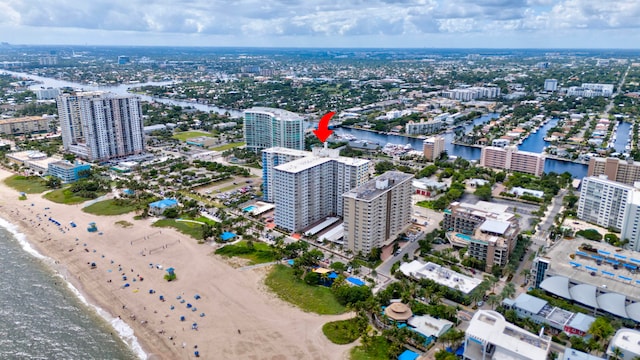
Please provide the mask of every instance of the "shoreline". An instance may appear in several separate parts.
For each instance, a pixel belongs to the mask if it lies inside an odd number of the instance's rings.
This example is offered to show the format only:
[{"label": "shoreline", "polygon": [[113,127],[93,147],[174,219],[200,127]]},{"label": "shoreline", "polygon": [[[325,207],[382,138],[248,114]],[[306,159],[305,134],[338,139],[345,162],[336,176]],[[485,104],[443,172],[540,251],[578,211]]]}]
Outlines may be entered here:
[{"label": "shoreline", "polygon": [[[212,253],[215,247],[199,244],[194,240],[171,229],[152,228],[150,220],[133,220],[133,213],[116,216],[96,216],[82,212],[82,204],[72,205],[57,204],[42,198],[42,194],[27,194],[27,201],[17,201],[18,191],[3,184],[4,178],[14,174],[0,169],[0,216],[17,229],[23,250],[38,258],[68,283],[71,291],[110,325],[137,356],[134,336],[147,359],[192,359],[196,345],[201,357],[238,358],[293,358],[342,360],[348,358],[347,352],[356,344],[337,345],[330,342],[322,332],[323,323],[353,317],[351,313],[329,316],[306,313],[271,294],[263,283],[269,268],[239,271]],[[179,278],[169,283],[163,279],[167,267],[174,267]],[[99,233],[86,232],[87,223],[96,221]],[[123,219],[134,225],[126,229],[115,223]],[[48,221],[48,217],[55,219],[58,224]],[[77,224],[75,228],[68,225],[71,221]]]}]

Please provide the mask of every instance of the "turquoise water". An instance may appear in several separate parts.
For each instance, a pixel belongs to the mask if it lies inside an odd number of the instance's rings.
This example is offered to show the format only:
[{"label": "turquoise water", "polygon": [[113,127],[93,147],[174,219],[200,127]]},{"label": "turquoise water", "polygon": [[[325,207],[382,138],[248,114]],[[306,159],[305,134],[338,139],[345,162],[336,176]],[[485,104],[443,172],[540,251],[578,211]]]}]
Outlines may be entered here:
[{"label": "turquoise water", "polygon": [[456,234],[456,236],[464,240],[469,241],[471,240],[471,237],[467,235],[463,234]]},{"label": "turquoise water", "polygon": [[252,211],[257,209],[257,206],[253,205],[252,205],[245,207],[243,210],[243,211],[248,212]]},{"label": "turquoise water", "polygon": [[[0,258],[3,273],[0,280],[0,359],[136,359],[137,357],[118,336],[117,332],[93,310],[83,303],[62,278],[46,266],[46,259],[34,252],[24,241],[24,236],[16,232],[15,227],[0,218]],[[12,233],[6,230],[11,229]]]}]

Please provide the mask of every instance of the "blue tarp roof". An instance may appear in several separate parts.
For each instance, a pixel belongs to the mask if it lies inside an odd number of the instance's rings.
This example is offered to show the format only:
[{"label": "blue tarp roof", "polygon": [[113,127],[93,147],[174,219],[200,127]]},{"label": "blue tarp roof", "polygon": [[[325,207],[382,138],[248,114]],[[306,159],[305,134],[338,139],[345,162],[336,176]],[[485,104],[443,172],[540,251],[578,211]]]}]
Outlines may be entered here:
[{"label": "blue tarp roof", "polygon": [[235,237],[236,235],[236,234],[229,232],[223,232],[221,235],[221,239],[224,241],[226,241]]},{"label": "blue tarp roof", "polygon": [[179,203],[176,199],[171,199],[167,198],[159,201],[154,202],[149,204],[150,207],[159,208],[166,208],[170,207],[175,206]]},{"label": "blue tarp roof", "polygon": [[357,278],[352,277],[348,277],[346,280],[353,284],[357,286],[363,286],[366,284],[363,281]]},{"label": "blue tarp roof", "polygon": [[418,358],[419,356],[420,355],[410,350],[406,350],[398,356],[398,360],[414,360]]}]

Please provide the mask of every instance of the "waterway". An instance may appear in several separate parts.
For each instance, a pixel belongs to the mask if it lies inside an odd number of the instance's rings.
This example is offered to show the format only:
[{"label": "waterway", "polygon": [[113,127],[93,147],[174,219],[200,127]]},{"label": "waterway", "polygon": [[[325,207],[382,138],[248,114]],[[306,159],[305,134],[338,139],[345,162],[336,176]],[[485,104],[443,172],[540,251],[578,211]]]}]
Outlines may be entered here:
[{"label": "waterway", "polygon": [[[335,130],[337,134],[349,134],[354,136],[359,139],[375,142],[383,146],[388,143],[404,145],[409,144],[416,150],[422,150],[423,139],[412,138],[404,136],[383,134],[359,129],[343,128],[339,128]],[[583,178],[587,173],[587,165],[573,162],[547,158],[545,162],[545,172],[551,172],[560,173],[569,172],[575,178]],[[551,128],[557,124],[558,119],[552,119],[535,133],[528,137],[519,147],[520,150],[541,153],[548,144],[544,139],[547,130]],[[481,155],[481,149],[477,147],[466,146],[453,144],[454,133],[447,133],[443,135],[445,139],[445,147],[449,155],[461,157],[467,160],[479,160]],[[470,124],[464,125],[464,131],[468,132],[476,125],[483,124],[494,118],[498,117],[499,113],[488,113],[476,119]]]},{"label": "waterway", "polygon": [[619,122],[616,133],[616,140],[614,144],[614,148],[616,152],[621,153],[630,152],[626,148],[627,145],[630,145],[629,140],[629,134],[631,127],[631,123],[627,122]]},{"label": "waterway", "polygon": [[[25,73],[3,70],[1,73],[9,74],[18,77],[30,79],[40,83],[30,86],[30,89],[34,90],[51,87],[56,88],[69,87],[75,89],[81,89],[87,91],[106,91],[121,95],[129,94],[129,89],[150,85],[160,86],[174,83],[170,81],[160,82],[150,82],[131,84],[121,84],[114,86],[96,86],[71,82],[52,78],[48,78]],[[194,102],[155,97],[144,95],[136,94],[141,100],[149,102],[156,102],[184,107],[190,107],[201,111],[212,112],[222,115],[228,113],[232,118],[242,117],[242,112],[237,110],[217,107],[212,105],[202,104]]]}]

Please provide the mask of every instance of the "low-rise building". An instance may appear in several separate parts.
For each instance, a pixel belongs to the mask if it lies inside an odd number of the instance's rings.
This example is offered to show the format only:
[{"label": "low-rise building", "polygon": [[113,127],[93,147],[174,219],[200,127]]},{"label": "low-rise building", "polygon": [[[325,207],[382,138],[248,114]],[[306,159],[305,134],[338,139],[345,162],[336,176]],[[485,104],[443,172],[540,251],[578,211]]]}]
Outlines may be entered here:
[{"label": "low-rise building", "polygon": [[197,136],[199,137],[188,138],[186,141],[187,144],[207,148],[216,144],[217,142],[216,138],[205,136]]},{"label": "low-rise building", "polygon": [[427,263],[423,263],[417,260],[413,260],[411,263],[402,263],[399,270],[406,276],[414,278],[418,280],[423,279],[428,279],[452,289],[460,291],[465,294],[468,294],[481,283],[481,280],[461,274],[437,264],[429,262]]},{"label": "low-rise building", "polygon": [[48,116],[31,116],[15,118],[0,119],[0,134],[9,135],[21,135],[39,133],[43,133],[51,131],[51,121],[55,118],[52,116]]},{"label": "low-rise building", "polygon": [[55,176],[61,179],[62,183],[71,183],[76,181],[83,177],[87,177],[88,172],[91,168],[91,164],[76,162],[74,163],[64,160],[53,162],[48,164],[48,175]]},{"label": "low-rise building", "polygon": [[[618,330],[610,342],[606,352],[607,355],[612,357],[616,355],[615,359],[624,360],[631,360],[640,357],[640,331],[626,328],[623,328]],[[619,350],[620,354],[616,354],[615,348]]]},{"label": "low-rise building", "polygon": [[545,300],[523,293],[515,299],[507,299],[503,300],[502,304],[505,308],[514,310],[519,317],[531,319],[535,323],[549,325],[557,333],[564,332],[571,336],[573,335],[584,336],[595,319],[594,317],[580,313],[576,313],[552,306]]},{"label": "low-rise building", "polygon": [[551,338],[544,335],[535,335],[506,321],[502,315],[495,311],[483,310],[478,310],[474,315],[465,334],[464,353],[462,358],[470,360],[499,359],[522,360],[541,360],[546,359],[550,349]]},{"label": "low-rise building", "polygon": [[443,182],[439,182],[439,181],[427,178],[423,178],[419,179],[415,179],[412,181],[412,185],[415,190],[415,194],[432,197],[447,190],[447,184]]},{"label": "low-rise building", "polygon": [[149,204],[149,213],[155,215],[162,215],[166,209],[174,208],[178,206],[178,201],[175,199],[165,198],[167,199],[160,200]]}]

